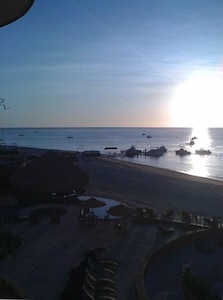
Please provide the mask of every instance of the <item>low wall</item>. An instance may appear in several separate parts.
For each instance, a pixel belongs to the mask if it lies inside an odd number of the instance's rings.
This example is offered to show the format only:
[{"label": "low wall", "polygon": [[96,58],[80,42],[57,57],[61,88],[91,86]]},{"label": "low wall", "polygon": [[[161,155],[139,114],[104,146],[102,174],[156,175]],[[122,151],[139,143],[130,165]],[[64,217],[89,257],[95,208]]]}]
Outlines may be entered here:
[{"label": "low wall", "polygon": [[[142,300],[149,300],[149,298],[146,292],[145,285],[145,281],[144,279],[146,268],[148,268],[150,265],[156,258],[161,257],[166,250],[173,249],[178,246],[184,244],[188,242],[198,241],[199,239],[208,238],[211,234],[213,237],[213,231],[205,229],[200,229],[195,231],[189,232],[182,236],[178,238],[174,238],[166,243],[162,245],[161,245],[157,248],[150,251],[140,265],[138,271],[136,275],[135,283],[136,295],[137,299]],[[222,232],[223,230],[223,229],[219,229],[216,233]]]}]

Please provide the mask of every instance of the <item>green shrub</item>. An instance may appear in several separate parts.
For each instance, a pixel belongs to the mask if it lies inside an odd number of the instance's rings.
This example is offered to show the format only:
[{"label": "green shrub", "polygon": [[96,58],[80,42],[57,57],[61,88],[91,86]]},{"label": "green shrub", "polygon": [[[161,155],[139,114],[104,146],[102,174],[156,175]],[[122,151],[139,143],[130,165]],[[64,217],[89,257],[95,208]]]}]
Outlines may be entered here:
[{"label": "green shrub", "polygon": [[0,246],[1,244],[0,251],[0,260],[4,258],[8,255],[13,254],[16,249],[21,245],[21,239],[17,236],[13,234],[9,231],[4,231],[6,232],[0,232]]},{"label": "green shrub", "polygon": [[81,299],[82,289],[83,284],[85,275],[86,262],[85,260],[81,262],[80,265],[75,268],[76,269],[72,268],[69,272],[69,278],[67,284],[63,290],[61,294],[61,300]]},{"label": "green shrub", "polygon": [[218,297],[216,292],[209,282],[208,282],[201,277],[194,274],[190,271],[186,271],[182,276],[183,283],[185,284],[187,288],[196,300],[219,300],[219,297]]}]

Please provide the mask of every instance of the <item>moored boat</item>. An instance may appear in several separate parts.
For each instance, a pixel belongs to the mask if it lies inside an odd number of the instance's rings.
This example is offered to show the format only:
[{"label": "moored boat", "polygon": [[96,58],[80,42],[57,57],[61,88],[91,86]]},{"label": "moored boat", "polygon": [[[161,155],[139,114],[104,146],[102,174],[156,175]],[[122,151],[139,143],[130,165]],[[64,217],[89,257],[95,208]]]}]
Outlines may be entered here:
[{"label": "moored boat", "polygon": [[195,153],[201,155],[210,155],[212,152],[209,150],[207,150],[202,148],[198,150],[195,150]]},{"label": "moored boat", "polygon": [[166,153],[167,152],[167,148],[163,145],[158,148],[162,151],[164,152],[162,153]]},{"label": "moored boat", "polygon": [[145,155],[148,156],[159,157],[163,155],[167,150],[165,146],[161,146],[161,147],[154,148],[150,150],[145,152]]},{"label": "moored boat", "polygon": [[191,153],[191,152],[186,150],[182,148],[180,148],[180,149],[175,151],[176,154],[181,156],[190,155]]},{"label": "moored boat", "polygon": [[141,151],[136,149],[135,146],[131,146],[130,148],[125,151],[127,152],[125,152],[127,157],[133,157],[140,154],[141,152]]}]

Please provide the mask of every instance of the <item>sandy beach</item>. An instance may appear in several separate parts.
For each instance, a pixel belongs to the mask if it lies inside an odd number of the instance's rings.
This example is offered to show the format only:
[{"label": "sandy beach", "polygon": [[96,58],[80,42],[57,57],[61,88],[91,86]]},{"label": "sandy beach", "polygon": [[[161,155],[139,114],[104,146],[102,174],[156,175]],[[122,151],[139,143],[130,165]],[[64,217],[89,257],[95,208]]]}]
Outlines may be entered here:
[{"label": "sandy beach", "polygon": [[[89,184],[86,188],[86,194],[103,197],[120,201],[127,203],[136,207],[147,207],[152,208],[158,212],[163,212],[170,208],[180,212],[186,210],[192,213],[201,214],[205,216],[223,216],[223,182],[211,179],[193,176],[169,170],[148,166],[123,161],[113,158],[104,157],[94,158],[84,158],[80,157],[78,163],[80,166],[88,172],[90,180]],[[46,151],[45,149],[21,148],[21,154],[24,155],[36,154],[40,155]]]},{"label": "sandy beach", "polygon": [[[30,296],[35,295],[35,299],[42,299],[47,290],[47,299],[56,299],[67,282],[67,271],[72,265],[76,266],[82,258],[83,251],[90,248],[105,247],[108,255],[120,263],[116,275],[116,287],[117,299],[134,299],[135,276],[139,266],[150,250],[162,243],[170,237],[157,235],[157,229],[154,224],[148,225],[129,223],[127,234],[120,235],[114,232],[112,223],[107,226],[100,226],[85,228],[77,224],[77,217],[80,211],[78,206],[64,203],[69,212],[62,217],[59,227],[54,225],[46,219],[34,226],[30,226],[27,222],[19,222],[17,227],[14,223],[6,223],[4,228],[13,230],[16,234],[23,237],[23,244],[11,261],[5,260],[1,262],[1,269],[3,273],[7,274],[22,286]],[[85,158],[81,155],[78,160],[78,164],[89,173],[90,182],[86,189],[86,195],[96,196],[121,201],[136,207],[144,207],[153,208],[155,212],[161,213],[171,208],[176,212],[184,210],[206,216],[223,216],[222,194],[223,188],[223,182],[190,176],[172,171],[125,162],[113,158],[101,157],[91,157]],[[20,155],[40,155],[48,150],[23,148]],[[179,271],[179,266],[175,266],[176,273],[171,272],[171,282],[176,282]],[[180,228],[176,228],[174,234],[175,238],[182,233]],[[162,293],[159,286],[157,293]]]},{"label": "sandy beach", "polygon": [[170,208],[180,212],[184,210],[194,213],[210,216],[223,216],[223,205],[222,201],[223,193],[223,182],[199,177],[192,176],[168,170],[126,162],[110,158],[98,158],[90,161],[80,162],[81,166],[89,172],[90,178],[90,183],[87,189],[87,193],[97,196],[105,197],[121,201],[137,207],[142,207],[144,206],[152,208],[158,212],[163,212]]}]

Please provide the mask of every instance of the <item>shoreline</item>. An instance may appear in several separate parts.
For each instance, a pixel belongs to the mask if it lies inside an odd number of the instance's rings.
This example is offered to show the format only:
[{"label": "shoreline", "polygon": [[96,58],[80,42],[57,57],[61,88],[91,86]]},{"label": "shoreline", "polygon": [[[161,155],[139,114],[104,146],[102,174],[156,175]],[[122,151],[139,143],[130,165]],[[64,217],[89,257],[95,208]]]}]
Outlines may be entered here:
[{"label": "shoreline", "polygon": [[137,207],[146,207],[154,209],[157,212],[164,212],[168,209],[172,209],[178,212],[184,210],[205,216],[223,216],[223,182],[215,180],[198,177],[164,169],[125,162],[111,158],[99,158],[91,161],[82,163],[82,167],[89,170],[90,180],[90,185],[87,189],[88,193],[94,196],[109,198]]},{"label": "shoreline", "polygon": [[[86,194],[97,197],[102,197],[119,201],[137,207],[148,207],[153,209],[158,212],[163,212],[169,209],[173,209],[178,212],[185,210],[205,216],[223,216],[223,181],[190,175],[166,169],[124,161],[115,158],[105,157],[90,157],[84,158],[80,157],[77,164],[89,173],[90,182],[86,189]],[[20,147],[22,155],[26,155],[35,154],[40,155],[49,150],[24,147]],[[61,152],[71,152],[73,151],[55,150]]]},{"label": "shoreline", "polygon": [[[217,185],[219,185],[223,187],[223,180],[205,177],[193,175],[173,170],[147,165],[142,164],[140,163],[127,161],[116,158],[111,157],[101,156],[101,160],[102,159],[109,161],[113,163],[119,164],[123,166],[135,168],[147,171],[156,174],[160,174],[174,178],[179,178],[191,181],[195,181],[200,182]],[[65,150],[55,149],[35,148],[33,147],[19,147],[20,151],[21,154],[25,156],[32,155],[30,154],[41,155],[48,151],[54,151],[64,153],[75,153],[76,151]]]},{"label": "shoreline", "polygon": [[[217,179],[199,176],[189,174],[173,170],[147,165],[142,164],[134,162],[129,162],[119,159],[117,159],[113,158],[114,161],[117,161],[124,166],[129,166],[134,167],[136,164],[137,168],[144,170],[143,169],[155,174],[160,174],[168,176],[174,178],[179,178],[191,181],[203,182],[204,183],[219,185],[223,187],[223,180],[219,180]],[[111,159],[112,161],[112,157],[107,159]]]}]

